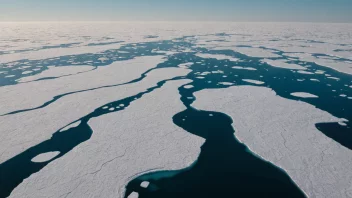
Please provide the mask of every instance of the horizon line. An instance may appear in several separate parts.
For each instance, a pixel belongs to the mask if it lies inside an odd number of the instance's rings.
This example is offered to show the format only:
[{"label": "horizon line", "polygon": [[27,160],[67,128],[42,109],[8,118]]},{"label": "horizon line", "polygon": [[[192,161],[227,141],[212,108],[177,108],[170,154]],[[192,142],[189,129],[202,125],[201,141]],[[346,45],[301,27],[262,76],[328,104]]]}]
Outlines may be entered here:
[{"label": "horizon line", "polygon": [[320,21],[242,21],[220,20],[189,20],[191,21],[183,20],[23,20],[5,21],[1,21],[0,19],[0,23],[90,23],[121,23],[125,23],[132,22],[139,23],[137,22],[144,23],[146,22],[153,23],[169,22],[174,23],[200,23],[198,22],[205,23],[324,23],[329,24],[327,23],[340,24],[351,24],[352,22],[336,22],[332,21],[328,22]]}]

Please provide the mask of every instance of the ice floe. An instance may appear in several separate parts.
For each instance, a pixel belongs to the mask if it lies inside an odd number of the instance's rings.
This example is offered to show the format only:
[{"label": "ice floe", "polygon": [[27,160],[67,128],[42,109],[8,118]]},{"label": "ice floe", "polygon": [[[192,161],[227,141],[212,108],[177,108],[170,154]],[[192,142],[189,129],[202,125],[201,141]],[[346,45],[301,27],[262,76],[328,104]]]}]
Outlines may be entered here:
[{"label": "ice floe", "polygon": [[295,69],[302,70],[306,70],[306,68],[297,64],[287,63],[287,60],[283,59],[269,60],[271,59],[263,59],[262,62],[264,62],[274,67],[278,67],[288,69],[292,69],[297,70]]},{"label": "ice floe", "polygon": [[194,64],[193,62],[187,62],[189,63],[184,63],[177,65],[182,68],[187,68]]},{"label": "ice floe", "polygon": [[289,95],[291,95],[296,97],[305,98],[318,98],[318,96],[308,93],[304,92],[294,92]]},{"label": "ice floe", "polygon": [[40,154],[35,157],[30,161],[40,163],[42,162],[46,162],[49,161],[54,158],[61,153],[59,151],[55,151],[53,152],[49,152]]},{"label": "ice floe", "polygon": [[265,82],[260,81],[256,80],[248,79],[242,79],[242,81],[243,81],[254,84],[261,85],[265,83]]},{"label": "ice floe", "polygon": [[[148,171],[177,170],[185,168],[193,164],[200,152],[200,147],[204,143],[204,139],[185,131],[174,124],[171,117],[185,108],[180,100],[173,100],[179,97],[178,87],[190,82],[189,80],[169,81],[162,87],[134,102],[125,110],[104,115],[90,120],[89,124],[94,132],[90,140],[76,147],[73,152],[69,152],[40,171],[25,180],[12,192],[11,197],[37,197],[42,195],[51,196],[69,193],[73,197],[124,197],[125,185],[133,178]],[[76,180],[73,178],[81,178]]]},{"label": "ice floe", "polygon": [[314,74],[314,73],[306,71],[298,70],[300,71],[296,71],[301,74],[306,74],[310,75]]},{"label": "ice floe", "polygon": [[48,70],[46,70],[40,73],[40,74],[24,77],[19,79],[18,82],[27,82],[36,80],[44,78],[50,78],[64,76],[68,75],[75,74],[82,72],[88,71],[93,69],[95,67],[89,66],[82,66],[78,65],[76,66],[72,66],[54,67],[52,66],[48,67]]},{"label": "ice floe", "polygon": [[253,71],[258,69],[251,67],[234,66],[231,68],[235,69],[244,70],[252,70]]},{"label": "ice floe", "polygon": [[217,89],[205,90],[195,93],[197,100],[192,104],[195,108],[203,110],[223,112],[232,117],[235,130],[235,136],[248,147],[253,152],[265,159],[280,167],[287,172],[296,184],[310,197],[314,197],[318,195],[322,197],[349,197],[345,194],[349,192],[352,169],[350,165],[352,162],[352,154],[349,149],[343,146],[329,138],[322,133],[315,127],[315,123],[330,122],[339,122],[343,120],[335,117],[328,113],[316,108],[312,105],[298,101],[290,100],[277,96],[275,92],[268,88],[248,86],[239,86],[222,89]]},{"label": "ice floe", "polygon": [[217,84],[229,86],[234,85],[234,83],[228,82],[220,82]]},{"label": "ice floe", "polygon": [[[139,57],[131,60],[115,62],[108,66],[102,67],[90,72],[81,73],[77,75],[69,76],[62,78],[53,79],[45,82],[37,81],[19,84],[15,86],[6,86],[0,87],[0,95],[2,95],[0,102],[8,105],[0,105],[0,114],[11,112],[17,110],[37,107],[50,100],[54,97],[58,95],[81,90],[123,83],[136,78],[140,77],[140,74],[154,67],[162,61],[163,56],[154,56],[152,57]],[[10,101],[12,102],[5,102]]]},{"label": "ice floe", "polygon": [[190,89],[194,87],[193,85],[185,85],[184,88],[186,89]]},{"label": "ice floe", "polygon": [[72,128],[74,128],[80,125],[81,121],[79,121],[81,120],[77,121],[61,129],[60,132],[66,131]]},{"label": "ice floe", "polygon": [[220,54],[209,54],[201,53],[197,53],[196,56],[204,58],[213,58],[219,60],[228,60],[234,62],[240,61],[238,60],[240,59],[236,58],[233,57]]},{"label": "ice floe", "polygon": [[140,186],[144,188],[147,188],[149,186],[149,182],[147,181],[143,181]]},{"label": "ice floe", "polygon": [[[109,102],[127,97],[138,93],[144,91],[148,88],[156,85],[159,81],[189,74],[190,70],[179,68],[163,68],[150,72],[144,81],[142,81],[121,86],[104,88],[68,95],[45,107],[37,110],[24,112],[12,115],[4,116],[1,118],[0,127],[4,133],[0,133],[0,151],[2,154],[0,157],[0,163],[1,163],[14,156],[22,151],[50,138],[54,132],[74,121],[94,111],[98,107],[102,107]],[[120,80],[129,80],[135,76],[139,77],[139,73],[143,72],[143,69],[137,70],[133,65],[127,64],[130,75],[126,75],[126,73],[115,74],[113,78],[120,78]],[[53,86],[49,83],[41,83],[40,85],[43,90],[48,89],[46,86]],[[40,98],[33,96],[36,100]],[[21,145],[21,147],[17,147],[14,145]],[[146,62],[142,65],[148,65]],[[86,80],[80,83],[86,83]],[[9,101],[15,101],[13,99]]]},{"label": "ice floe", "polygon": [[341,79],[334,77],[326,77],[329,79],[337,80],[337,81]]},{"label": "ice floe", "polygon": [[127,198],[138,198],[139,197],[139,193],[137,192],[133,192],[129,195],[128,196]]}]

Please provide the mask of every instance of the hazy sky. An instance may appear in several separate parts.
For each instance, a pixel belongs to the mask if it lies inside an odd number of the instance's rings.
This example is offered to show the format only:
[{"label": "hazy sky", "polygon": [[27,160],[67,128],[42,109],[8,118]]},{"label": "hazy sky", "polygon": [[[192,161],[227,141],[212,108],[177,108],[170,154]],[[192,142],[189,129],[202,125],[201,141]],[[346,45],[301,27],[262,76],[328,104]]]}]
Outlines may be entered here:
[{"label": "hazy sky", "polygon": [[213,21],[278,21],[337,22],[352,22],[352,0],[0,0],[0,21],[96,21],[122,21],[135,20],[142,21],[146,20],[163,21],[167,20],[188,21],[196,21],[200,20]]}]

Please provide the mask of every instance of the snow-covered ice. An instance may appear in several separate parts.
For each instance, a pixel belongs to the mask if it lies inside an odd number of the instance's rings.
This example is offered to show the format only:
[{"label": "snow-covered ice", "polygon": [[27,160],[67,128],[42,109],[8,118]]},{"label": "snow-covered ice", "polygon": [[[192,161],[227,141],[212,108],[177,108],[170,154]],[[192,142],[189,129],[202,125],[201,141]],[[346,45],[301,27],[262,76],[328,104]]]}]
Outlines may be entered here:
[{"label": "snow-covered ice", "polygon": [[235,134],[238,139],[250,148],[250,150],[265,159],[284,169],[298,186],[309,196],[314,197],[347,197],[350,190],[350,183],[352,175],[352,169],[350,165],[352,162],[352,153],[346,148],[324,135],[315,127],[315,123],[328,122],[338,122],[342,120],[303,102],[290,100],[282,98],[276,95],[275,92],[268,88],[248,86],[240,86],[223,89],[217,89],[205,90],[195,93],[197,99],[192,106],[198,109],[223,112],[232,117],[234,121],[233,125],[236,131]]},{"label": "snow-covered ice", "polygon": [[194,87],[193,85],[185,85],[184,88],[186,89],[190,89]]},{"label": "snow-covered ice", "polygon": [[50,78],[63,76],[75,74],[88,71],[93,69],[95,67],[89,66],[82,66],[76,65],[78,66],[73,66],[57,67],[49,66],[48,70],[46,70],[40,73],[40,74],[24,77],[19,79],[18,82],[27,82],[36,80],[44,78]]},{"label": "snow-covered ice", "polygon": [[195,55],[203,58],[211,58],[219,60],[228,60],[234,62],[236,62],[240,59],[229,56],[218,54],[210,54],[198,53]]},{"label": "snow-covered ice", "polygon": [[316,95],[304,92],[296,92],[289,94],[296,97],[305,98],[318,98],[318,96],[316,96]]},{"label": "snow-covered ice", "polygon": [[90,140],[81,144],[65,155],[51,163],[39,172],[29,177],[12,192],[11,197],[40,197],[41,195],[58,197],[63,194],[72,197],[123,197],[125,185],[134,177],[147,171],[168,170],[176,170],[188,167],[196,160],[200,152],[200,147],[204,143],[204,139],[189,133],[178,127],[172,122],[172,116],[185,108],[181,102],[174,99],[179,97],[177,89],[184,84],[189,83],[189,79],[167,83],[162,87],[136,101],[125,110],[108,114],[92,119],[89,123],[94,132]]},{"label": "snow-covered ice", "polygon": [[310,75],[314,74],[314,73],[306,71],[298,70],[300,71],[296,71],[301,74],[306,74]]},{"label": "snow-covered ice", "polygon": [[273,60],[267,59],[263,59],[262,62],[264,62],[272,66],[277,67],[288,69],[294,69],[301,70],[305,70],[306,68],[302,66],[295,64],[287,63],[286,61],[288,60],[281,59]]},{"label": "snow-covered ice", "polygon": [[54,97],[61,94],[105,86],[113,85],[126,82],[139,77],[144,72],[154,67],[162,61],[163,56],[155,56],[151,57],[139,57],[131,60],[115,62],[108,66],[99,68],[93,71],[71,76],[67,76],[60,78],[44,81],[46,82],[37,81],[10,86],[6,86],[0,87],[0,95],[2,95],[0,102],[7,105],[0,106],[0,114],[3,114],[18,110],[37,107],[50,100]]},{"label": "snow-covered ice", "polygon": [[140,186],[144,188],[147,188],[149,186],[149,182],[147,181],[143,181]]},{"label": "snow-covered ice", "polygon": [[251,67],[234,66],[232,68],[234,69],[247,70],[253,71],[258,69]]},{"label": "snow-covered ice", "polygon": [[80,125],[81,121],[79,121],[81,120],[77,121],[61,129],[60,132],[66,131],[72,128],[74,128]]},{"label": "snow-covered ice", "polygon": [[52,159],[61,153],[59,151],[55,151],[53,152],[49,152],[40,154],[35,157],[30,161],[34,162],[38,162],[36,163],[44,162],[48,161]]},{"label": "snow-covered ice", "polygon": [[242,81],[243,81],[254,84],[261,85],[265,83],[265,82],[260,81],[251,79],[242,79]]},{"label": "snow-covered ice", "polygon": [[[315,123],[334,122],[346,128],[350,123],[309,104],[294,100],[315,101],[324,100],[323,93],[312,94],[306,89],[285,91],[290,100],[280,97],[273,90],[255,85],[272,87],[272,80],[285,79],[279,72],[291,74],[287,79],[301,86],[308,85],[330,87],[326,90],[338,100],[351,102],[351,81],[346,82],[345,77],[337,73],[352,74],[351,38],[352,24],[270,23],[196,22],[93,22],[0,23],[0,79],[13,84],[0,87],[0,164],[37,144],[49,139],[58,131],[64,132],[81,124],[80,118],[94,111],[108,111],[105,115],[92,118],[88,123],[93,130],[92,137],[62,156],[56,151],[41,153],[30,160],[36,163],[47,162],[60,155],[60,157],[26,179],[12,192],[11,197],[123,197],[126,183],[146,172],[164,170],[178,170],[189,166],[196,161],[204,140],[181,129],[172,122],[172,116],[185,109],[180,99],[179,90],[190,92],[199,88],[198,83],[206,84],[210,88],[185,97],[196,108],[226,113],[234,119],[235,136],[256,154],[285,170],[304,192],[311,197],[352,197],[352,170],[350,166],[352,159],[350,150],[322,133],[315,127]],[[164,41],[181,42],[192,45],[166,50],[157,47],[150,52],[159,54],[150,55],[138,54],[138,45],[147,42],[162,45]],[[184,76],[186,79],[170,81],[140,98],[136,98],[130,103],[107,105],[111,102],[136,95],[158,85],[160,81]],[[186,78],[194,64],[198,65],[193,81]],[[121,60],[102,66],[96,63],[110,63],[112,56]],[[254,86],[235,86],[241,80]],[[139,186],[148,189],[149,182],[144,180]],[[278,71],[271,80],[267,78],[272,71]],[[118,55],[108,55],[104,53],[117,50]],[[132,49],[134,54],[130,60],[125,60]],[[192,59],[186,59],[181,53],[192,55]],[[127,197],[139,197],[138,192],[134,192]],[[217,62],[227,63],[222,70],[220,64],[211,64]],[[82,61],[73,59],[72,55],[79,55]],[[57,65],[49,64],[50,60],[57,60]],[[139,78],[136,82],[123,84]],[[175,62],[166,62],[173,57]],[[341,81],[345,86],[337,87]],[[237,80],[228,80],[235,76]],[[157,65],[163,66],[154,70]],[[87,56],[93,54],[94,58]]]},{"label": "snow-covered ice", "polygon": [[[40,109],[2,117],[0,121],[0,127],[4,133],[0,133],[0,151],[2,154],[0,158],[1,163],[30,147],[50,138],[53,133],[63,127],[91,112],[96,108],[112,101],[124,98],[141,92],[148,88],[156,85],[156,83],[162,80],[185,75],[189,72],[187,69],[177,68],[162,68],[154,71],[148,74],[147,78],[143,81],[122,86],[103,88],[86,92],[77,93],[66,96],[50,105]],[[42,84],[44,91],[47,86],[51,86],[51,84],[43,83]],[[129,67],[132,76],[133,74],[134,67]],[[125,78],[122,77],[126,73],[121,73],[121,80]],[[140,70],[134,72],[144,72]],[[21,123],[17,121],[21,119]]]}]

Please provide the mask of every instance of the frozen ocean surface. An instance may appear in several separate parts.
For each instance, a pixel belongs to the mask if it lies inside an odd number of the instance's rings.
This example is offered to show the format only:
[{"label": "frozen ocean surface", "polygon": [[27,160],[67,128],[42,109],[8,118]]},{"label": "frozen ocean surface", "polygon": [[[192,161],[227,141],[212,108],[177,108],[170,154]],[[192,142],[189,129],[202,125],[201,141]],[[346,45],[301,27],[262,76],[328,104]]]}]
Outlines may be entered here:
[{"label": "frozen ocean surface", "polygon": [[200,23],[162,22],[106,23],[100,22],[60,23],[48,22],[44,23],[0,23],[0,136],[0,197],[226,197],[352,197],[352,99],[352,24],[274,23]]}]

